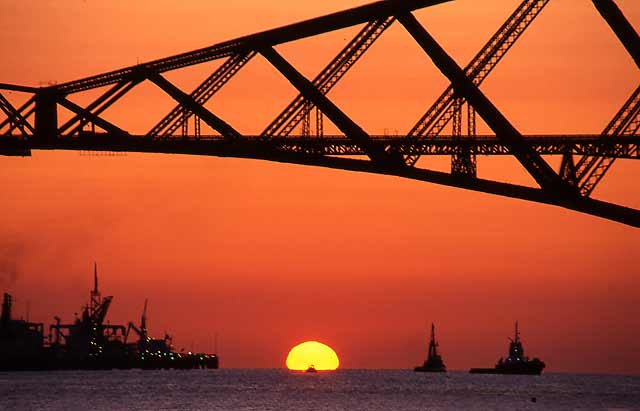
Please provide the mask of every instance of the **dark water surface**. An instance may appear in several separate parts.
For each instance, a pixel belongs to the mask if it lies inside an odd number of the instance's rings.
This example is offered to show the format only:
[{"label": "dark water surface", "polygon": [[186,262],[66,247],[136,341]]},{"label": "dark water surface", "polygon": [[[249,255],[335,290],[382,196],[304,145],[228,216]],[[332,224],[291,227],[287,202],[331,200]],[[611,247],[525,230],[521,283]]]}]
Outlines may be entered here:
[{"label": "dark water surface", "polygon": [[560,409],[630,409],[640,410],[640,376],[601,376],[558,374],[545,374],[539,377],[524,376],[476,375],[459,372],[444,374],[419,374],[408,371],[374,370],[343,370],[316,374],[294,373],[283,370],[223,370],[160,371],[76,371],[0,373],[0,409],[109,410],[133,409],[148,410],[164,409],[179,410],[382,410],[508,409],[535,410]]}]

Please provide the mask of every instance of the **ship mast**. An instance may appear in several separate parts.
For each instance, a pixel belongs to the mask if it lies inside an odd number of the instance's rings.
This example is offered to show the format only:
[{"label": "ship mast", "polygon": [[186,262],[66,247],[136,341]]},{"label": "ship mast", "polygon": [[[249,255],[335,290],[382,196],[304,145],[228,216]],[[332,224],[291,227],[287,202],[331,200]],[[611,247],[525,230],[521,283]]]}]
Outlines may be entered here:
[{"label": "ship mast", "polygon": [[510,342],[509,349],[509,358],[518,359],[518,360],[524,358],[524,352],[521,341],[520,342],[519,335],[518,322],[516,319],[515,326],[514,339],[509,338]]},{"label": "ship mast", "polygon": [[148,299],[145,299],[144,307],[143,312],[141,317],[140,334],[140,338],[144,340],[147,340],[147,330],[146,321],[147,307]]},{"label": "ship mast", "polygon": [[90,294],[90,299],[89,316],[93,318],[98,308],[101,304],[101,295],[98,288],[97,262],[94,262],[94,287]]},{"label": "ship mast", "polygon": [[435,328],[433,322],[431,325],[431,336],[430,340],[428,357],[429,359],[433,358],[438,355],[437,354],[437,347],[438,345],[435,339]]},{"label": "ship mast", "polygon": [[12,299],[11,295],[5,292],[2,307],[2,312],[0,322],[0,327],[8,327],[9,323],[11,320],[12,303]]}]

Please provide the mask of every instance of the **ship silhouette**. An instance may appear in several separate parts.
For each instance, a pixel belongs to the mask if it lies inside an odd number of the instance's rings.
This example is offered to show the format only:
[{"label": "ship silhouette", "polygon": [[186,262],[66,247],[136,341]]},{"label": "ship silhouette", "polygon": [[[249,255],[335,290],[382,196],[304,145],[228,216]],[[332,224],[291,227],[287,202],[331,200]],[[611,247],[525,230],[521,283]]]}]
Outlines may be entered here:
[{"label": "ship silhouette", "polygon": [[522,343],[520,339],[518,327],[518,323],[516,320],[515,325],[514,339],[509,338],[510,342],[509,349],[509,355],[504,361],[501,357],[494,368],[472,368],[469,373],[490,374],[509,374],[532,375],[540,375],[546,364],[537,358],[530,360],[524,355],[524,351]]},{"label": "ship silhouette", "polygon": [[[89,303],[82,308],[81,316],[76,316],[74,323],[62,324],[59,317],[55,316],[55,323],[50,325],[49,336],[44,336],[44,324],[12,319],[12,296],[5,292],[0,319],[0,371],[23,370],[96,369],[128,369],[132,368],[149,369],[172,369],[219,368],[219,359],[216,354],[176,352],[173,348],[171,337],[165,333],[164,338],[150,338],[147,328],[147,300],[145,303],[139,327],[130,322],[129,326],[109,324],[106,320],[113,296],[102,296],[98,288],[97,267],[94,263],[94,286],[90,293]],[[137,334],[137,341],[131,341],[131,329]]]},{"label": "ship silhouette", "polygon": [[441,357],[438,353],[437,349],[438,345],[435,338],[435,328],[433,322],[431,325],[431,335],[428,352],[428,356],[423,365],[415,367],[414,370],[416,372],[446,372],[446,367],[443,362]]}]

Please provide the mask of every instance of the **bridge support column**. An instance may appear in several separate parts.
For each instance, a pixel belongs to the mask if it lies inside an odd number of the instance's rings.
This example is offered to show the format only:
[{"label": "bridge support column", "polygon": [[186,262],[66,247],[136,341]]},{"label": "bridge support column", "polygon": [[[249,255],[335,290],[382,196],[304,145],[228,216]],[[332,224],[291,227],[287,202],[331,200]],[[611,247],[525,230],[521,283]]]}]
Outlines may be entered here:
[{"label": "bridge support column", "polygon": [[58,137],[57,104],[57,96],[56,91],[44,88],[39,90],[35,96],[35,138],[40,141],[45,142],[52,142]]}]

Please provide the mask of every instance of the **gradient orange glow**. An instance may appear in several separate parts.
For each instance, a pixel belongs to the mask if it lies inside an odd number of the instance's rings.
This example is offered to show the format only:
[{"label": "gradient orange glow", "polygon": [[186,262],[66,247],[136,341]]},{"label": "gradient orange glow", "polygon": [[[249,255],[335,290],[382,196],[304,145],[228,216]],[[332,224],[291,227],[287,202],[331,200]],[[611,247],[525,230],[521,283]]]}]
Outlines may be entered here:
[{"label": "gradient orange glow", "polygon": [[[211,352],[217,331],[222,367],[282,367],[282,350],[294,341],[327,340],[341,354],[341,368],[409,368],[425,360],[427,326],[434,320],[444,361],[451,370],[494,364],[504,353],[514,320],[519,319],[526,353],[544,359],[548,371],[640,373],[640,350],[628,342],[640,340],[640,270],[638,266],[639,230],[565,209],[391,177],[243,159],[147,154],[107,157],[60,151],[35,151],[31,158],[0,158],[0,289],[14,293],[16,314],[25,316],[28,301],[31,319],[51,323],[55,314],[69,322],[85,301],[92,282],[92,262],[97,260],[102,294],[115,296],[108,319],[115,325],[139,318],[145,297],[149,299],[148,322],[151,335],[173,334],[176,347]],[[18,1],[0,0],[0,82],[34,85],[62,82],[202,47],[243,35],[368,2],[355,0],[297,1],[290,0],[214,2],[207,0]],[[600,133],[639,83],[639,71],[589,0],[552,1],[480,88],[518,129],[525,134]],[[449,84],[399,24],[392,25],[328,96],[370,134],[405,134]],[[262,57],[255,57],[206,106],[246,135],[260,133],[297,93]],[[517,6],[519,0],[458,0],[414,14],[461,66],[466,64]],[[144,83],[104,113],[105,118],[134,133],[144,133],[175,105],[158,87]],[[275,48],[307,77],[314,77],[360,28],[356,27]],[[616,161],[593,196],[640,209],[640,161]],[[532,181],[513,158],[478,157],[479,177],[532,185]],[[219,65],[220,61],[165,74],[179,88],[190,92]],[[640,28],[640,1],[616,1],[636,28]],[[418,165],[448,170],[449,159],[423,158]],[[76,103],[87,103],[104,90],[69,96]],[[18,92],[6,94],[16,105],[26,97]],[[60,108],[61,123],[70,115]],[[326,120],[328,134],[336,129]]]},{"label": "gradient orange glow", "polygon": [[327,345],[316,341],[306,341],[295,346],[290,350],[286,359],[286,365],[289,370],[302,371],[312,367],[319,371],[328,370],[336,370],[339,366],[339,360],[335,351]]}]

